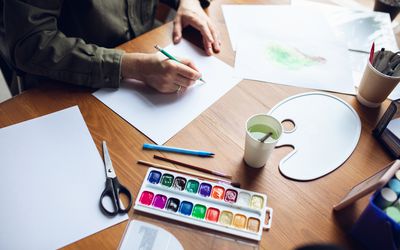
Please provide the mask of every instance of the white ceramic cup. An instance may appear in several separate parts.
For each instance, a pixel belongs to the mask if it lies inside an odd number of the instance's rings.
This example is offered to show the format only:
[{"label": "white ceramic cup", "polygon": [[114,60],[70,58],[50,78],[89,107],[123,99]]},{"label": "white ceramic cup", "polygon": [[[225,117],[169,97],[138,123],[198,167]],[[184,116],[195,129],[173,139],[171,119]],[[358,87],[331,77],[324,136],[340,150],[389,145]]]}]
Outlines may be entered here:
[{"label": "white ceramic cup", "polygon": [[[263,114],[256,114],[248,119],[245,126],[246,130],[246,134],[244,156],[244,161],[248,166],[256,168],[260,168],[264,166],[275,147],[282,134],[283,130],[281,122],[275,118],[269,115]],[[260,132],[254,132],[254,126],[262,126],[267,127],[264,131]],[[270,132],[274,133],[268,139],[263,142],[259,140],[264,136]]]}]

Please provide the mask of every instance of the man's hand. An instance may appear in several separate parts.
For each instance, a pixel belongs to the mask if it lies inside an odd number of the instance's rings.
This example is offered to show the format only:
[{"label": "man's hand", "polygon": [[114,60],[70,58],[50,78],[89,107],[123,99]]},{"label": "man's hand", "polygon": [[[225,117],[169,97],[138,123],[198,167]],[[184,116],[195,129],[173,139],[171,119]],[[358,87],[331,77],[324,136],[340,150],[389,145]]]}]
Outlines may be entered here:
[{"label": "man's hand", "polygon": [[133,78],[142,81],[151,87],[162,93],[172,93],[184,91],[191,85],[193,85],[197,80],[201,78],[201,75],[195,65],[189,59],[178,59],[181,63],[165,58],[165,56],[157,54],[129,53],[123,54],[121,65],[121,75],[125,78]]},{"label": "man's hand", "polygon": [[198,0],[181,0],[176,16],[174,20],[173,38],[174,44],[179,43],[182,37],[182,29],[190,24],[192,26],[201,32],[203,39],[204,49],[208,55],[212,55],[214,49],[216,53],[220,52],[221,43],[219,39],[218,33],[214,25],[209,18],[206,13],[202,9]]}]

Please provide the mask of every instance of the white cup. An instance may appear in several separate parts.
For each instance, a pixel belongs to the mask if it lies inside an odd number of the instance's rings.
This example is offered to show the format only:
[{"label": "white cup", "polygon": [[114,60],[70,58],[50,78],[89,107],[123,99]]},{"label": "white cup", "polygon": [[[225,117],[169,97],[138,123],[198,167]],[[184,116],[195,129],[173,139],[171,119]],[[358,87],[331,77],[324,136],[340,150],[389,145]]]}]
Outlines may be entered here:
[{"label": "white cup", "polygon": [[[375,69],[369,61],[367,65],[360,83],[356,97],[359,102],[365,106],[373,108],[379,107],[383,101],[387,98],[392,91],[397,85],[400,80],[400,76],[389,76],[382,73]],[[375,53],[375,57],[379,54]]]},{"label": "white cup", "polygon": [[[244,156],[244,160],[247,165],[251,167],[258,168],[263,167],[266,163],[269,157],[273,151],[278,141],[282,134],[283,130],[281,122],[275,118],[269,115],[263,114],[256,114],[249,118],[246,123],[246,134]],[[260,141],[260,139],[269,133],[273,133],[270,137],[263,142]]]}]

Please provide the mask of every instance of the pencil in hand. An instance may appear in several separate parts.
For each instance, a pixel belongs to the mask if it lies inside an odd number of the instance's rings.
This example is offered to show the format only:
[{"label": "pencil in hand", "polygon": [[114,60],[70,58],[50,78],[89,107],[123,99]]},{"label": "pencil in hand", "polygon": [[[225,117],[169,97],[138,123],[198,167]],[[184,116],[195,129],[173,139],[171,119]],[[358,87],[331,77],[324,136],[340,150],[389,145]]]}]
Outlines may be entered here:
[{"label": "pencil in hand", "polygon": [[[163,54],[170,59],[179,63],[183,63],[181,62],[176,58],[160,47],[161,46],[155,45],[154,47]],[[206,83],[206,81],[201,78],[199,79],[197,79],[203,82],[204,83]]]}]

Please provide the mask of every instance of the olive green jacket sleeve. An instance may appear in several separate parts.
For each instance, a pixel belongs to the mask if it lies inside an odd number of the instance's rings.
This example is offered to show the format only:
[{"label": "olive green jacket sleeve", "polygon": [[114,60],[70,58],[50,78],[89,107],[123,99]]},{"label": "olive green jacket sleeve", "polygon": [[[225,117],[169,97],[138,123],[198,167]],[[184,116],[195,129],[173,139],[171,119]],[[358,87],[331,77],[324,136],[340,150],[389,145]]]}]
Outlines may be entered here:
[{"label": "olive green jacket sleeve", "polygon": [[93,87],[118,87],[120,82],[120,69],[121,59],[123,52],[115,49],[109,49],[86,43],[81,38],[67,37],[58,29],[57,23],[61,10],[63,4],[63,0],[4,0],[4,16],[6,35],[6,43],[9,53],[10,60],[15,67],[24,72],[70,83]]}]

